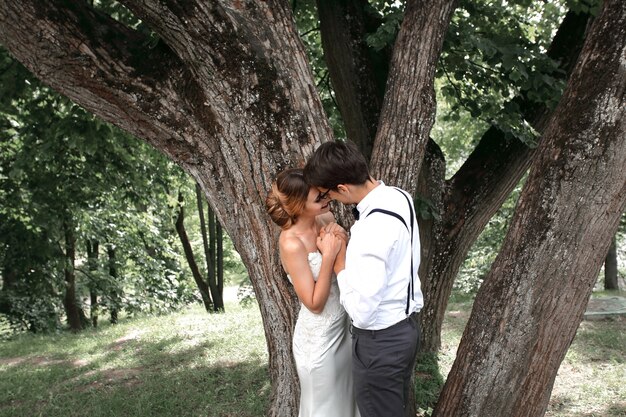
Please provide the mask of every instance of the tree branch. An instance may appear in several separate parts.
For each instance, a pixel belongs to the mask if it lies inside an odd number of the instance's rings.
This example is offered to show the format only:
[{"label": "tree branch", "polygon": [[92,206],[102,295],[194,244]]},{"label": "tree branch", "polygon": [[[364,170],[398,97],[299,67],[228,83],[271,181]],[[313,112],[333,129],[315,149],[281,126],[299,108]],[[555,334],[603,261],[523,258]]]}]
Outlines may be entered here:
[{"label": "tree branch", "polygon": [[[434,120],[435,111],[434,82],[435,69],[443,46],[443,42],[453,12],[456,6],[456,0],[420,1],[408,1],[403,21],[394,48],[390,71],[372,158],[372,170],[375,175],[412,192],[416,189],[418,175]],[[387,162],[390,158],[395,161],[392,165]]]}]

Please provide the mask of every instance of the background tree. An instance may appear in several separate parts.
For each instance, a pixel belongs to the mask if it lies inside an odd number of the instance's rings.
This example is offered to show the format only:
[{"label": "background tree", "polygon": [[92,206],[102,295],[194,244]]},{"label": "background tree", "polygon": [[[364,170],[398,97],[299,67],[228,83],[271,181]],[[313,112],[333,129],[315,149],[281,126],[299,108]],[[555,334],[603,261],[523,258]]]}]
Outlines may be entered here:
[{"label": "background tree", "polygon": [[[124,307],[130,312],[157,307],[174,306],[191,298],[182,291],[171,291],[172,287],[181,289],[181,282],[163,281],[163,277],[179,275],[178,268],[164,237],[172,232],[155,231],[163,220],[155,216],[147,216],[146,211],[167,214],[169,210],[154,207],[155,203],[165,205],[168,196],[158,184],[168,163],[157,162],[163,157],[109,126],[42,85],[2,50],[0,56],[3,93],[0,105],[0,119],[3,125],[0,147],[0,198],[2,209],[0,261],[3,265],[2,312],[8,314],[16,328],[26,327],[34,331],[49,330],[59,326],[59,299],[64,298],[65,315],[75,331],[87,325],[86,309],[90,307],[93,324],[97,322],[97,306],[112,310]],[[97,259],[97,242],[101,241],[117,247],[118,262],[126,262],[125,266],[117,265],[116,271],[142,271],[134,274],[139,279],[133,282],[113,279]],[[146,287],[151,295],[138,304],[129,296],[123,297],[121,291],[146,281],[146,277],[161,277]],[[168,214],[166,224],[171,229],[171,220]],[[83,256],[89,260],[83,267]],[[152,200],[152,207],[145,203]]]},{"label": "background tree", "polygon": [[213,311],[213,304],[207,283],[207,279],[201,274],[200,269],[196,261],[193,249],[184,224],[185,215],[184,206],[185,201],[182,192],[179,191],[178,196],[178,213],[176,217],[176,229],[185,253],[185,257],[190,268],[195,282],[201,295],[204,306],[206,311]]},{"label": "background tree", "polygon": [[200,185],[196,183],[195,186],[197,206],[199,216],[202,240],[206,264],[208,285],[213,299],[214,311],[224,311],[223,289],[224,287],[224,257],[222,228],[212,209],[207,204],[208,230],[207,234],[207,225],[205,220],[203,204],[204,199]]},{"label": "background tree", "polygon": [[611,239],[611,243],[605,259],[604,266],[604,290],[619,290],[618,279],[617,256],[617,251],[616,238],[615,236]]},{"label": "background tree", "polygon": [[[268,342],[272,383],[271,415],[291,415],[296,408],[297,382],[289,347],[296,308],[295,296],[285,280],[276,255],[276,232],[264,214],[262,201],[271,180],[282,167],[299,165],[319,143],[332,137],[330,124],[323,111],[289,5],[279,2],[158,2],[123,1],[149,32],[127,25],[96,8],[79,2],[68,5],[53,1],[0,2],[0,41],[41,78],[91,111],[148,141],[180,164],[199,182],[247,265],[260,305]],[[399,27],[393,46],[373,142],[371,165],[375,175],[409,190],[423,189],[444,190],[443,185],[436,186],[442,164],[437,145],[428,139],[434,118],[434,79],[449,24],[456,5],[454,1],[408,2],[402,14],[381,23],[380,29]],[[474,150],[460,175],[447,184],[441,202],[433,198],[433,207],[447,207],[442,224],[449,228],[424,227],[426,237],[431,233],[459,243],[457,249],[434,242],[434,249],[425,244],[424,269],[432,272],[424,280],[427,300],[445,299],[455,272],[443,281],[435,263],[460,264],[471,241],[515,185],[529,164],[527,146],[511,139],[499,142],[500,135],[491,135]],[[622,9],[610,12],[616,18],[594,26],[594,31],[623,37]],[[515,368],[513,361],[502,365],[522,379],[528,370]],[[426,322],[437,322],[431,306],[425,306]],[[562,351],[561,345],[549,353],[556,363]],[[493,391],[506,400],[508,392],[505,385]],[[577,317],[559,317],[570,325]],[[612,53],[619,49],[619,42],[610,44]],[[513,3],[519,12],[529,5]],[[524,78],[517,63],[508,70],[516,70]],[[428,167],[417,181],[421,166]],[[524,324],[513,320],[512,329]],[[428,341],[438,340],[427,332]],[[502,50],[495,60],[504,60]],[[604,213],[605,206],[594,208]],[[601,245],[589,252],[597,253]]]}]

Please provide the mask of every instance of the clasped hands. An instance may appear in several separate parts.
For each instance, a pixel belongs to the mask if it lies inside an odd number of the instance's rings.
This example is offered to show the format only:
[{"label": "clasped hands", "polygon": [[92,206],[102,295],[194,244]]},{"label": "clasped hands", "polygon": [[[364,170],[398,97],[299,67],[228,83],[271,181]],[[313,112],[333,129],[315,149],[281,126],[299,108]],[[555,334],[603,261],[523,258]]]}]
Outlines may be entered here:
[{"label": "clasped hands", "polygon": [[321,229],[317,239],[317,246],[323,256],[325,254],[335,257],[342,251],[345,251],[349,238],[347,231],[337,223],[331,223],[326,225]]}]

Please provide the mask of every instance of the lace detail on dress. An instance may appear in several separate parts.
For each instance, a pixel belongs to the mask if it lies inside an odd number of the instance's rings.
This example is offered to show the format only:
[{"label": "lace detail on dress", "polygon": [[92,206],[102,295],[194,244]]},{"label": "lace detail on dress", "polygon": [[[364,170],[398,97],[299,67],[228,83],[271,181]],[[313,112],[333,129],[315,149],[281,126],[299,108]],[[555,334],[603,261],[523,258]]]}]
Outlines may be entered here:
[{"label": "lace detail on dress", "polygon": [[[301,364],[307,367],[314,367],[319,356],[320,352],[324,352],[333,341],[329,334],[336,331],[338,326],[345,326],[346,314],[340,303],[339,296],[339,290],[335,274],[333,274],[329,297],[322,312],[318,314],[312,313],[302,303],[299,314],[294,334],[293,344],[294,352],[298,354],[303,360]],[[308,254],[308,260],[314,278],[317,282],[322,262],[322,256],[320,252],[313,252]]]}]

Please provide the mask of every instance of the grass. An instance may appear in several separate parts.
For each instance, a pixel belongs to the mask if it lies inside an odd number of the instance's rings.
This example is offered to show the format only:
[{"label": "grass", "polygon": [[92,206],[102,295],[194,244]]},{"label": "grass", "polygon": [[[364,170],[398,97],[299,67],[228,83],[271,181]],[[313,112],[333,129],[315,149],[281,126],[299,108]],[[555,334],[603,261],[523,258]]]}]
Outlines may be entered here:
[{"label": "grass", "polygon": [[[555,381],[546,417],[626,417],[626,317],[618,317],[610,319],[582,322],[576,336],[561,365]],[[439,355],[440,373],[447,375],[455,359],[456,351],[471,310],[471,300],[462,300],[449,302],[444,324],[442,339],[442,348]],[[614,296],[614,292],[607,294]]]},{"label": "grass", "polygon": [[209,315],[198,306],[181,313],[158,317],[132,320],[75,335],[67,333],[46,336],[26,335],[0,345],[0,416],[262,416],[267,406],[269,391],[266,348],[259,313],[257,307],[243,308],[233,304],[227,306],[228,314]]},{"label": "grass", "polygon": [[[242,417],[263,416],[268,405],[270,389],[267,370],[267,352],[259,312],[257,306],[245,307],[230,303],[225,314],[209,315],[200,307],[192,307],[181,313],[157,317],[126,320],[115,326],[105,323],[97,330],[89,330],[77,335],[66,333],[51,335],[24,335],[9,341],[0,342],[0,416],[189,416]],[[583,322],[557,376],[547,417],[626,417],[626,359],[623,354],[626,343],[626,319]],[[445,319],[439,365],[443,378],[449,371],[472,304],[467,300],[451,300]],[[437,366],[426,359],[424,373]],[[442,381],[435,381],[427,389],[434,390]]]}]

